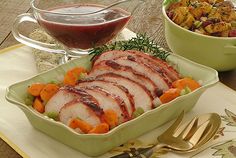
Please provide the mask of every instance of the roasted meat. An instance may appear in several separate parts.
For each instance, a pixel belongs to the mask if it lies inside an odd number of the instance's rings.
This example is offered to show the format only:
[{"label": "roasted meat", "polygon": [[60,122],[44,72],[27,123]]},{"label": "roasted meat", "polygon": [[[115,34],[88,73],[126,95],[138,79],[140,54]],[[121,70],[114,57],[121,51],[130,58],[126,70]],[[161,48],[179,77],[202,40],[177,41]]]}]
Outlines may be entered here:
[{"label": "roasted meat", "polygon": [[153,108],[153,106],[152,102],[153,98],[150,92],[144,87],[136,82],[133,81],[120,75],[119,75],[112,73],[108,73],[106,74],[102,74],[104,75],[97,76],[97,78],[106,80],[107,81],[115,82],[120,85],[121,85],[128,89],[128,90],[131,94],[133,96],[134,100],[135,109],[137,109],[139,107],[140,107],[145,111],[147,111]]},{"label": "roasted meat", "polygon": [[104,89],[105,90],[110,92],[111,94],[116,96],[123,100],[129,113],[130,118],[135,109],[134,105],[134,101],[133,97],[130,93],[125,87],[118,84],[117,83],[103,80],[95,79],[86,79],[88,80],[83,80],[78,83],[77,87],[99,87]]}]

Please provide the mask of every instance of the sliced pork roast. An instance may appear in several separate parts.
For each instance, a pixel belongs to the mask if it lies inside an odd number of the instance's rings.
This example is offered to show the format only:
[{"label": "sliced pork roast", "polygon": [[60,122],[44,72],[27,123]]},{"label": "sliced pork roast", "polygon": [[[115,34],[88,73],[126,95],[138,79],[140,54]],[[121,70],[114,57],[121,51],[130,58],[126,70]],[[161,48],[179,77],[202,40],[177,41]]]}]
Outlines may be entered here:
[{"label": "sliced pork roast", "polygon": [[151,65],[152,65],[153,69],[154,69],[158,72],[160,71],[166,75],[172,82],[176,80],[180,79],[180,77],[178,73],[173,67],[169,65],[165,62],[158,58],[152,56],[148,54],[138,51],[132,50],[124,51],[116,50],[112,50],[114,51],[109,51],[105,52],[98,56],[97,56],[93,62],[93,65],[95,65],[104,60],[110,60],[121,57],[127,57],[131,60],[134,58],[139,60],[146,64]]},{"label": "sliced pork roast", "polygon": [[169,82],[162,76],[158,73],[156,73],[151,69],[143,64],[135,61],[136,60],[128,60],[128,58],[126,57],[121,57],[119,58],[115,58],[114,61],[121,65],[123,65],[128,66],[132,68],[136,71],[145,76],[155,83],[159,90],[161,90],[165,91],[169,89],[171,85],[171,83],[167,83]]},{"label": "sliced pork roast", "polygon": [[108,91],[114,95],[121,98],[124,102],[128,111],[130,118],[135,109],[134,105],[134,101],[133,97],[126,88],[113,82],[102,80],[96,79],[98,80],[92,79],[87,79],[85,80],[79,81],[78,85],[76,86],[81,87],[98,87],[102,88],[107,91]]},{"label": "sliced pork roast", "polygon": [[[90,106],[88,104],[84,104],[80,99],[75,99],[70,102],[69,102],[62,107],[59,114],[59,118],[62,123],[69,126],[71,121],[74,119],[78,118],[88,123],[94,127],[102,123],[102,120],[98,113],[97,109],[102,110],[98,108],[97,107],[96,105]],[[75,130],[80,133],[82,133],[82,131],[78,128]],[[87,101],[85,102],[90,102],[87,98]]]},{"label": "sliced pork roast", "polygon": [[[171,87],[172,82],[180,78],[180,77],[176,70],[163,61],[142,52],[136,51],[114,51],[105,52],[98,56],[93,61],[93,66],[87,77],[85,79],[78,81],[77,86],[67,86],[61,87],[59,91],[49,100],[45,107],[45,113],[52,112],[59,114],[59,120],[63,122],[64,124],[69,125],[71,120],[78,118],[94,126],[96,126],[103,122],[103,115],[106,110],[112,110],[117,113],[119,124],[127,121],[131,119],[135,110],[141,107],[145,112],[154,108],[154,104],[156,103],[160,104],[159,96]],[[79,129],[75,129],[80,133],[83,132]]]},{"label": "sliced pork roast", "polygon": [[130,119],[128,111],[124,102],[118,97],[113,95],[107,91],[99,87],[89,87],[81,88],[78,86],[75,87],[78,88],[85,90],[89,95],[90,95],[94,97],[98,102],[99,107],[103,109],[103,111],[110,109],[114,110],[117,113],[119,121],[119,124],[127,121]]},{"label": "sliced pork roast", "polygon": [[112,73],[120,75],[136,82],[147,88],[150,91],[154,98],[155,97],[156,97],[155,91],[157,88],[157,87],[151,79],[142,74],[138,72],[132,68],[128,66],[124,66],[119,64],[114,61],[110,60],[103,60],[105,61],[101,61],[99,64],[95,65],[89,74],[89,77],[95,77],[104,74],[108,73]]},{"label": "sliced pork roast", "polygon": [[138,83],[127,78],[123,77],[123,76],[112,73],[108,73],[106,74],[105,74],[97,76],[97,78],[103,79],[107,81],[115,82],[118,84],[123,86],[128,89],[128,90],[131,94],[133,96],[134,100],[135,109],[137,109],[139,107],[140,107],[145,111],[147,111],[153,108],[153,106],[152,102],[153,98],[150,92],[144,87]]},{"label": "sliced pork roast", "polygon": [[45,112],[48,113],[53,113],[58,114],[61,108],[67,103],[75,99],[75,98],[84,97],[91,98],[89,99],[93,100],[95,99],[84,91],[80,89],[75,89],[74,87],[68,86],[63,86],[65,87],[61,87],[59,91],[48,101],[45,107]]}]

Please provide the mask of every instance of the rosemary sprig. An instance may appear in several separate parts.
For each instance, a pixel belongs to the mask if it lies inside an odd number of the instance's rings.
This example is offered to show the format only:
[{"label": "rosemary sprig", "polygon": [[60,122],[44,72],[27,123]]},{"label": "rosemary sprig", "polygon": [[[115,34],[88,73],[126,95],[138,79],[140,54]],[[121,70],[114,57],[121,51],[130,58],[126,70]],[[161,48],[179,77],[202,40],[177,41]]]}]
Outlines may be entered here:
[{"label": "rosemary sprig", "polygon": [[153,56],[157,57],[163,60],[167,60],[166,59],[170,53],[158,45],[152,40],[144,34],[137,34],[137,37],[135,37],[127,41],[119,41],[109,44],[98,47],[95,48],[89,51],[90,56],[91,55],[95,55],[92,57],[92,61],[94,57],[104,52],[112,50],[136,50],[148,53]]}]

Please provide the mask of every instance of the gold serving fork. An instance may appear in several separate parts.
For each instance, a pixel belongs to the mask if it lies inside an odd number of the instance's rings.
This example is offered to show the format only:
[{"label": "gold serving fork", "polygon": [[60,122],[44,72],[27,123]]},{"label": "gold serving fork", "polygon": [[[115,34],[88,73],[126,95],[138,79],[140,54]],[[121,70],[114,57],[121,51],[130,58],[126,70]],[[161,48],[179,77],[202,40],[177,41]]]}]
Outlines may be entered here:
[{"label": "gold serving fork", "polygon": [[210,113],[201,115],[194,118],[186,125],[182,126],[180,125],[182,121],[184,116],[184,112],[182,112],[176,120],[164,133],[159,136],[158,136],[156,145],[148,149],[142,150],[138,150],[133,153],[127,153],[115,156],[115,158],[147,158],[151,156],[154,152],[161,149],[164,150],[180,153],[185,153],[197,150],[198,149],[205,144],[211,140],[217,132],[219,128],[221,123],[221,119],[219,115],[215,113]]}]

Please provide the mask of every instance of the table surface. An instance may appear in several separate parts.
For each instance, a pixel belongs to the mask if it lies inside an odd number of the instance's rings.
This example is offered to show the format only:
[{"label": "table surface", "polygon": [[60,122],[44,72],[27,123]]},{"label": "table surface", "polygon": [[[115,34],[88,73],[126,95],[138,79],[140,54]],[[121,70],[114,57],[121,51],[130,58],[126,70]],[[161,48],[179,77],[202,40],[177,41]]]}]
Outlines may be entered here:
[{"label": "table surface", "polygon": [[[149,0],[146,4],[139,8],[134,17],[132,21],[129,23],[128,28],[135,32],[139,32],[141,33],[145,32],[155,40],[158,44],[167,49],[169,49],[165,41],[161,13],[161,2],[157,0]],[[12,25],[16,16],[23,13],[30,12],[29,0],[1,0],[0,5],[0,49],[8,47],[18,43],[14,38],[11,32]],[[233,89],[236,90],[236,70],[225,72],[219,72],[219,77],[221,82]],[[17,153],[0,138],[0,157],[5,158],[20,158],[21,156]],[[26,27],[27,31],[30,28]]]}]

